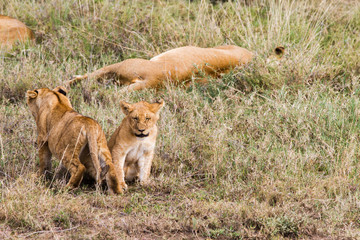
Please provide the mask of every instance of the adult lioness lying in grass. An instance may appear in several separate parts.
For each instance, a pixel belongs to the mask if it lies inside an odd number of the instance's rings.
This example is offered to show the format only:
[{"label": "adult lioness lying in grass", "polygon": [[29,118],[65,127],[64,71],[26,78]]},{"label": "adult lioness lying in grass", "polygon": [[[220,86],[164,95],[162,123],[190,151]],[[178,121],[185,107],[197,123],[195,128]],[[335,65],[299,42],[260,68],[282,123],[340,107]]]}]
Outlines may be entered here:
[{"label": "adult lioness lying in grass", "polygon": [[34,40],[34,33],[23,23],[16,19],[7,16],[1,15],[0,16],[0,48],[11,48],[15,42],[24,42],[28,40]]},{"label": "adult lioness lying in grass", "polygon": [[177,84],[188,84],[193,76],[195,81],[204,82],[205,80],[204,75],[218,76],[221,73],[225,73],[234,67],[248,63],[252,58],[253,54],[249,51],[241,47],[229,45],[210,48],[204,48],[189,46],[173,49],[156,56],[149,60],[141,59],[128,59],[118,63],[104,67],[92,73],[78,76],[66,83],[71,85],[86,78],[102,79],[103,78],[115,78],[120,85],[128,85],[124,90],[132,91],[133,90],[140,90],[146,88],[157,88],[163,86],[166,81]]},{"label": "adult lioness lying in grass", "polygon": [[130,104],[123,101],[120,102],[120,106],[125,115],[126,115],[121,124],[112,135],[108,143],[113,159],[120,181],[126,180],[131,182],[135,177],[139,177],[140,184],[146,184],[149,177],[156,142],[157,132],[157,128],[156,124],[159,117],[160,111],[164,105],[164,101],[162,100],[155,103],[150,103],[143,101],[134,104]]},{"label": "adult lioness lying in grass", "polygon": [[[77,187],[81,183],[84,173],[87,172],[99,185],[105,176],[110,192],[121,193],[125,183],[121,184],[116,173],[109,150],[107,145],[105,136],[99,124],[94,120],[88,117],[83,116],[73,110],[70,102],[66,95],[66,88],[58,87],[53,90],[42,88],[26,92],[27,103],[36,122],[38,135],[40,170],[40,175],[51,169],[51,160],[52,154],[56,156],[66,168],[69,172],[71,176],[67,186],[71,188]],[[90,155],[91,161],[81,161]]]}]

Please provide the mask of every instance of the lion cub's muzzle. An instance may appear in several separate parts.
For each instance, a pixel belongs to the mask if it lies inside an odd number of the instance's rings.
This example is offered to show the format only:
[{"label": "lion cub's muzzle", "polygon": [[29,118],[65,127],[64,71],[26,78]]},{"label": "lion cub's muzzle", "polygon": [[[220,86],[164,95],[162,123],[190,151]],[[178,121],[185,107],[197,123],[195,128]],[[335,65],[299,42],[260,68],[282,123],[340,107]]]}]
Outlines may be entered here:
[{"label": "lion cub's muzzle", "polygon": [[144,133],[136,134],[135,132],[135,136],[138,137],[142,138],[147,137],[149,136],[149,132],[148,134],[142,134]]},{"label": "lion cub's muzzle", "polygon": [[138,129],[138,130],[140,133],[139,134],[135,133],[135,136],[138,137],[142,138],[150,136],[149,135],[149,133],[145,134],[144,131],[146,130],[142,130]]}]

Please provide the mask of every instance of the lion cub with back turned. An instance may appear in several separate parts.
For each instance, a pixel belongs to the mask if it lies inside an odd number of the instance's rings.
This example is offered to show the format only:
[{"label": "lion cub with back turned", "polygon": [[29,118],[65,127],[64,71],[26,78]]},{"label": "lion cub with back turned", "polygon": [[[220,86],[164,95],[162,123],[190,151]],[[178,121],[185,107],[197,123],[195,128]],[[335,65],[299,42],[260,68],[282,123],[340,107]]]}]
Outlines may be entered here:
[{"label": "lion cub with back turned", "polygon": [[110,191],[114,193],[121,193],[122,189],[114,167],[109,149],[108,149],[105,136],[99,124],[94,120],[88,117],[83,116],[74,111],[69,100],[66,96],[66,88],[58,87],[53,90],[47,88],[35,89],[26,93],[27,103],[36,122],[38,135],[40,169],[40,175],[51,169],[51,158],[53,154],[61,161],[63,166],[69,171],[71,176],[67,186],[71,188],[77,187],[81,182],[85,172],[95,179],[99,185],[105,177]]},{"label": "lion cub with back turned", "polygon": [[155,146],[157,134],[157,128],[156,124],[159,117],[160,110],[164,105],[164,101],[162,100],[155,103],[150,103],[143,101],[133,104],[129,104],[121,100],[120,105],[122,110],[126,116],[123,120],[121,124],[113,134],[109,140],[108,145],[112,155],[114,164],[118,174],[120,181],[126,180],[131,182],[135,177],[139,177],[140,184],[146,184],[149,177]]}]

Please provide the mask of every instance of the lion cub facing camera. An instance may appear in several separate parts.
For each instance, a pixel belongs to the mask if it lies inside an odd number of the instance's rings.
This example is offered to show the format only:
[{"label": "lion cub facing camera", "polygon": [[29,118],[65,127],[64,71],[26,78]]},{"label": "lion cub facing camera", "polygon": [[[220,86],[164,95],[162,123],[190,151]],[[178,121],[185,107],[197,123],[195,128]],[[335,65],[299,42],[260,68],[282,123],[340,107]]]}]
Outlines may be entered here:
[{"label": "lion cub facing camera", "polygon": [[132,181],[135,177],[139,177],[140,184],[146,184],[149,176],[154,152],[157,134],[157,128],[156,124],[159,117],[160,110],[164,105],[164,101],[162,100],[155,103],[150,103],[143,101],[134,104],[130,104],[122,101],[120,103],[121,108],[125,115],[126,115],[121,124],[112,135],[108,143],[108,145],[112,155],[114,164],[121,182],[123,180]]},{"label": "lion cub facing camera", "polygon": [[27,103],[36,122],[38,135],[40,169],[40,175],[51,169],[51,158],[53,154],[58,158],[69,172],[71,176],[67,186],[71,188],[77,187],[81,182],[85,172],[95,179],[99,185],[105,176],[110,192],[121,193],[122,189],[114,167],[109,149],[108,149],[105,136],[99,124],[94,120],[88,117],[83,116],[74,111],[69,100],[66,96],[67,90],[59,86],[53,90],[45,88],[38,89],[26,92]]}]

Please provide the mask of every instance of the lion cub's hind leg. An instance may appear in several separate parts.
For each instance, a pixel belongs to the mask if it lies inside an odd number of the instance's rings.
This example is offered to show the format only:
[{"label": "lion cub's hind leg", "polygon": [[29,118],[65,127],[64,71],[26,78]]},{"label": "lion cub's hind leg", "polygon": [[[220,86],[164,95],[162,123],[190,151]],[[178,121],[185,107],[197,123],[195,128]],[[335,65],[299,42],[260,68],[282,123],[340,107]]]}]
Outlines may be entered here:
[{"label": "lion cub's hind leg", "polygon": [[73,151],[68,151],[64,153],[63,162],[64,165],[70,173],[71,176],[69,181],[67,185],[66,186],[70,188],[74,188],[78,187],[82,180],[83,176],[85,172],[85,166],[80,162],[79,155],[81,147],[82,147],[80,143],[73,148]]},{"label": "lion cub's hind leg", "polygon": [[71,188],[75,188],[78,187],[82,180],[85,170],[85,166],[80,162],[79,158],[75,157],[71,159],[69,163],[65,163],[65,165],[69,171],[71,176],[69,181],[67,185],[67,187]]}]

